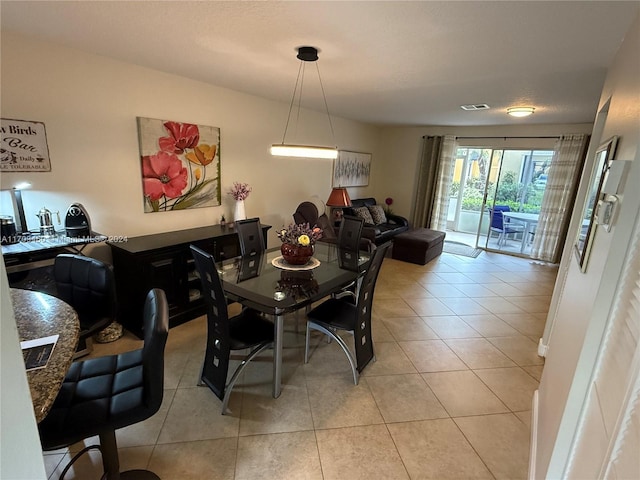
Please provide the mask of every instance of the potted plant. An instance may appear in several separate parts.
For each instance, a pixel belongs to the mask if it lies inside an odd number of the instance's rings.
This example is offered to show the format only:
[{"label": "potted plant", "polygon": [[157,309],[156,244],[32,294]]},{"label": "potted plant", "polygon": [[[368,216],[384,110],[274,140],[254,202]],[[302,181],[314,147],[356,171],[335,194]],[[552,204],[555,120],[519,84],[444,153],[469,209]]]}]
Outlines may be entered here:
[{"label": "potted plant", "polygon": [[313,255],[315,242],[322,237],[322,230],[315,225],[312,227],[306,222],[301,224],[291,224],[286,228],[284,228],[277,233],[278,238],[282,241],[281,252],[284,259],[287,263],[294,265],[303,265],[307,263]]}]

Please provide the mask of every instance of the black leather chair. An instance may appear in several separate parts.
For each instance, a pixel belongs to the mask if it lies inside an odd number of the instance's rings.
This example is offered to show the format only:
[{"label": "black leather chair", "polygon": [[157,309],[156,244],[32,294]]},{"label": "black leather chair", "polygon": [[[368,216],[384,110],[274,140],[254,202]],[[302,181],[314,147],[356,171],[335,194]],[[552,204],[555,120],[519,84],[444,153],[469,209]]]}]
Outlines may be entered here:
[{"label": "black leather chair", "polygon": [[301,224],[308,223],[311,227],[316,226],[322,229],[323,234],[320,241],[327,243],[337,243],[337,235],[329,219],[326,214],[319,215],[318,209],[314,203],[306,201],[299,204],[292,216],[296,224]]},{"label": "black leather chair", "polygon": [[[359,379],[359,375],[370,361],[375,358],[371,332],[371,324],[372,304],[375,286],[382,262],[391,242],[379,246],[374,250],[365,275],[358,290],[357,300],[355,304],[345,298],[330,298],[314,308],[307,315],[307,323],[305,347],[305,363],[308,363],[309,357],[310,334],[311,330],[320,331],[338,343],[346,355],[352,370],[354,382],[357,386]],[[343,339],[335,332],[339,330],[344,330],[354,335],[355,347],[355,360]]]},{"label": "black leather chair", "polygon": [[341,250],[352,251],[357,252],[361,247],[361,237],[364,224],[364,220],[358,217],[345,215],[342,219],[338,237],[338,244]]},{"label": "black leather chair", "polygon": [[54,276],[58,297],[72,306],[78,314],[80,325],[80,334],[78,347],[74,359],[90,353],[91,345],[87,341],[96,333],[106,327],[116,319],[117,303],[114,274],[112,268],[107,264],[96,259],[80,255],[61,254],[56,257],[54,264]]},{"label": "black leather chair", "polygon": [[[206,384],[222,402],[222,415],[226,414],[231,392],[239,376],[250,361],[264,350],[272,346],[274,338],[274,324],[263,317],[256,311],[245,307],[241,313],[233,317],[229,318],[227,307],[227,300],[212,255],[191,244],[191,249],[202,285],[203,292],[207,308],[207,342],[200,384]],[[232,350],[253,349],[244,358],[227,383],[230,355]]]},{"label": "black leather chair", "polygon": [[157,475],[145,470],[136,470],[120,473],[115,430],[144,420],[155,414],[161,406],[163,395],[164,365],[164,351],[168,333],[168,304],[163,290],[153,289],[147,294],[143,314],[144,347],[140,349],[116,355],[95,358],[73,363],[68,373],[49,413],[38,426],[43,450],[49,450],[66,447],[98,434],[106,479],[160,479]]},{"label": "black leather chair", "polygon": [[[361,236],[364,224],[364,220],[360,218],[352,216],[343,216],[340,226],[338,238],[338,259],[340,268],[357,271],[359,267],[359,251],[364,245],[369,248],[376,246],[368,241],[363,245]],[[339,297],[343,295],[350,294],[354,303],[357,299],[357,291],[356,293],[357,282],[355,282],[345,288],[339,293],[332,296]]]},{"label": "black leather chair", "polygon": [[253,218],[251,219],[239,220],[235,222],[237,232],[239,239],[240,248],[242,256],[259,254],[265,250],[264,240],[259,218]]}]

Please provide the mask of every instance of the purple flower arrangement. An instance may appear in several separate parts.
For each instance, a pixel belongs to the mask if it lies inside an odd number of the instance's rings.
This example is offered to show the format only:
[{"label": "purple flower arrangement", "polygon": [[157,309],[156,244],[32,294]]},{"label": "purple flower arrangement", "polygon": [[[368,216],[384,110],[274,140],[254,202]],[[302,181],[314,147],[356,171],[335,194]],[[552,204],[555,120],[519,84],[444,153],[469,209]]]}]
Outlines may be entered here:
[{"label": "purple flower arrangement", "polygon": [[234,182],[232,187],[228,193],[237,201],[241,200],[245,200],[249,195],[252,189],[247,183],[238,182]]}]

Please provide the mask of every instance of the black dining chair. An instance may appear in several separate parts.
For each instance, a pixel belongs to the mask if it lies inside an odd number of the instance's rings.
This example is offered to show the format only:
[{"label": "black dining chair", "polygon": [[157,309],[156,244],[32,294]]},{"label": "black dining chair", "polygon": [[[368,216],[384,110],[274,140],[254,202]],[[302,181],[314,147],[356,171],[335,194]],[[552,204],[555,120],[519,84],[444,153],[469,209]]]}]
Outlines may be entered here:
[{"label": "black dining chair", "polygon": [[92,348],[90,340],[93,335],[106,327],[116,319],[117,307],[116,289],[114,275],[111,266],[99,260],[81,255],[67,254],[60,254],[55,257],[53,273],[57,291],[56,296],[72,306],[78,315],[80,323],[80,334],[78,347],[74,359],[90,353]]},{"label": "black dining chair", "polygon": [[340,248],[345,251],[353,251],[357,252],[360,248],[360,244],[364,223],[364,219],[354,216],[344,215],[341,222],[338,237],[338,244]]},{"label": "black dining chair", "polygon": [[[226,414],[231,392],[239,376],[251,360],[273,344],[274,336],[274,325],[253,309],[243,308],[240,314],[229,318],[227,307],[227,300],[212,255],[191,244],[191,250],[201,282],[207,309],[207,342],[200,383],[207,385],[222,402],[222,415]],[[229,380],[227,381],[231,351],[243,350],[251,349],[250,353],[246,355]]]},{"label": "black dining chair", "polygon": [[84,439],[98,435],[101,445],[87,447],[74,456],[61,477],[77,458],[90,449],[97,448],[101,451],[105,479],[110,480],[122,479],[159,480],[158,476],[147,470],[136,470],[120,473],[115,430],[144,420],[155,414],[161,406],[164,386],[164,353],[168,332],[168,305],[163,289],[153,289],[147,294],[143,312],[144,346],[140,349],[116,355],[99,357],[73,363],[48,414],[38,425],[43,450],[51,450],[67,447]]},{"label": "black dining chair", "polygon": [[[354,382],[357,386],[359,379],[359,375],[371,360],[375,359],[371,331],[372,304],[375,286],[381,266],[391,242],[387,242],[374,250],[365,274],[360,286],[357,291],[357,300],[355,304],[345,298],[330,298],[314,308],[307,315],[307,324],[305,346],[305,363],[309,362],[310,334],[312,330],[320,331],[338,343],[346,355],[352,370]],[[346,342],[337,334],[339,330],[346,331],[354,335],[355,351],[355,360]]]},{"label": "black dining chair", "polygon": [[264,240],[259,218],[250,218],[252,219],[239,220],[235,222],[237,234],[238,234],[241,253],[242,256],[259,254],[265,250]]}]

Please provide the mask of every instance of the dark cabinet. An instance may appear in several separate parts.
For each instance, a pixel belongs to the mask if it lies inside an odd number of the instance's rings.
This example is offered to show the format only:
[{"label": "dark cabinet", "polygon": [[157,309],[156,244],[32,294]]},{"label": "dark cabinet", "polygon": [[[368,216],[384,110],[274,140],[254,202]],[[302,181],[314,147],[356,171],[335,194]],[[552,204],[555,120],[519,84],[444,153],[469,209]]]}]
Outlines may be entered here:
[{"label": "dark cabinet", "polygon": [[[118,318],[125,328],[142,339],[142,312],[145,297],[151,288],[160,288],[164,290],[169,304],[170,328],[205,314],[205,306],[201,294],[199,281],[189,246],[193,244],[214,255],[217,261],[238,256],[240,252],[237,234],[233,228],[214,226],[129,238],[126,242],[108,242],[111,248],[117,289],[119,310]],[[265,247],[269,225],[262,225]]]}]

